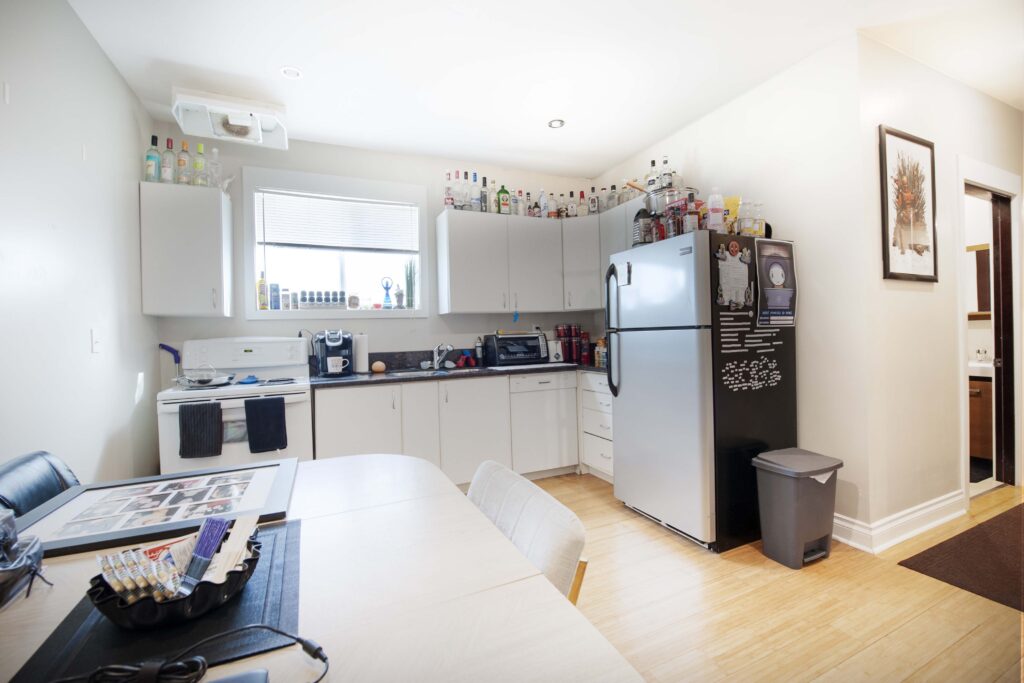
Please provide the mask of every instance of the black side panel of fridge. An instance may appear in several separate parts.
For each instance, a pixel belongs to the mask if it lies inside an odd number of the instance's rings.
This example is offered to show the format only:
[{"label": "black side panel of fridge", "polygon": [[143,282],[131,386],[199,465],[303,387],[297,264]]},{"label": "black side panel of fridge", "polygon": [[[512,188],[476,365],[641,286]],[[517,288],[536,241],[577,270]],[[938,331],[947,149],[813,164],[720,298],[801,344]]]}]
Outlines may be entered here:
[{"label": "black side panel of fridge", "polygon": [[763,451],[797,446],[795,327],[758,327],[758,280],[754,238],[715,234],[710,236],[713,367],[716,542],[712,549],[720,552],[760,539],[760,531],[755,470],[750,461]]}]

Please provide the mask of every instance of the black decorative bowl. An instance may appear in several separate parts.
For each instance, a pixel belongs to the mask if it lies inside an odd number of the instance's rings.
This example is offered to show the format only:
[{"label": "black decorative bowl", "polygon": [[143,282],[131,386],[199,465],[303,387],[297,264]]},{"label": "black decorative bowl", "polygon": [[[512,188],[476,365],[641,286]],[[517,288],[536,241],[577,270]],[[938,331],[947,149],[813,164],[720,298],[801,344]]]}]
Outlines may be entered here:
[{"label": "black decorative bowl", "polygon": [[138,630],[169,626],[198,618],[225,604],[238,594],[252,576],[260,557],[261,543],[251,538],[246,542],[250,557],[243,561],[244,568],[228,571],[225,583],[217,584],[201,581],[188,596],[158,602],[151,597],[142,598],[131,604],[123,600],[100,575],[92,577],[87,594],[96,608],[112,622],[123,628]]}]

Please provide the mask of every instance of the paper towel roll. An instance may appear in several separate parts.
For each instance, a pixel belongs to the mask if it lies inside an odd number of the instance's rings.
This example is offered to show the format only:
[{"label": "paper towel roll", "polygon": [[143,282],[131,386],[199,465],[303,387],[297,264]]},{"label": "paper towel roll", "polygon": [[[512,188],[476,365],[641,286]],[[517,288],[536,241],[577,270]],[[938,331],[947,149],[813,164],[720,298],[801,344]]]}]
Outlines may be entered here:
[{"label": "paper towel roll", "polygon": [[369,373],[368,350],[368,335],[361,333],[354,333],[353,338],[354,372],[358,373]]}]

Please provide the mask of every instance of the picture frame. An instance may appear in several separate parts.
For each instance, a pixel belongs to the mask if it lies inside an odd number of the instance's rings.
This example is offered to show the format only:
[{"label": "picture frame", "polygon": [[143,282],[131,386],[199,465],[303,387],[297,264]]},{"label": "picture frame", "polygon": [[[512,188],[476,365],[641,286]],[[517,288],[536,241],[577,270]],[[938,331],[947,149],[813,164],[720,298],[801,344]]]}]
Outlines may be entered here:
[{"label": "picture frame", "polygon": [[884,125],[879,125],[879,145],[881,196],[883,278],[890,279],[938,283],[936,231],[936,205],[934,144],[927,140]]},{"label": "picture frame", "polygon": [[214,516],[231,519],[244,515],[258,514],[259,523],[284,519],[290,502],[298,461],[292,458],[74,486],[15,520],[19,535],[38,535],[42,541],[44,558],[86,552],[115,546],[140,544],[195,532],[206,517]]}]

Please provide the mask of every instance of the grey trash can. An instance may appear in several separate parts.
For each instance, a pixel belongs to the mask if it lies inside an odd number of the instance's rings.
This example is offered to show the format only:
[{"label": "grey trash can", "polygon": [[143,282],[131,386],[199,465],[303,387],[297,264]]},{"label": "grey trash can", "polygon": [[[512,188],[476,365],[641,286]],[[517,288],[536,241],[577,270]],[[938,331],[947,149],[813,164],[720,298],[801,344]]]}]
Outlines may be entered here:
[{"label": "grey trash can", "polygon": [[751,461],[757,469],[759,508],[764,555],[790,568],[800,569],[805,563],[829,556],[835,505],[837,471],[843,464],[841,460],[796,448],[789,448],[761,453]]}]

